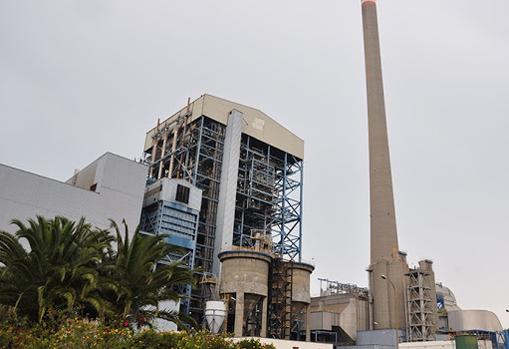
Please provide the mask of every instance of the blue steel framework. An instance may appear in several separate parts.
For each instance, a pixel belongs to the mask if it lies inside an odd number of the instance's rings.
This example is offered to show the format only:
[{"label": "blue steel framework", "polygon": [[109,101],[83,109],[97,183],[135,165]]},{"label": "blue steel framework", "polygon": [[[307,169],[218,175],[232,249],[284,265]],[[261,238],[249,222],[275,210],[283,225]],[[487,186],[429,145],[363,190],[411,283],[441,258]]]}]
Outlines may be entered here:
[{"label": "blue steel framework", "polygon": [[[252,137],[242,134],[241,151],[239,167],[233,240],[234,245],[249,246],[254,244],[253,235],[262,231],[272,236],[275,251],[280,258],[291,261],[301,261],[303,165],[303,160],[271,146]],[[224,141],[226,126],[207,117],[203,116],[189,123],[187,117],[178,117],[171,126],[160,130],[153,138],[153,148],[147,150],[145,160],[151,166],[150,173],[165,177],[185,179],[203,191],[196,245],[194,265],[200,268],[205,275],[212,271],[213,256],[220,251],[214,251],[214,240],[216,232],[216,218]],[[193,291],[190,312],[200,322],[208,291],[203,288]],[[286,303],[291,291],[286,285]]]},{"label": "blue steel framework", "polygon": [[[207,118],[202,117],[190,123],[187,117],[179,117],[167,127],[159,129],[154,136],[152,148],[147,151],[145,159],[150,167],[149,173],[156,174],[165,177],[182,179],[186,180],[202,190],[202,198],[194,256],[194,266],[200,270],[196,276],[198,282],[202,279],[204,274],[208,275],[212,269],[216,223],[217,202],[218,198],[225,127]],[[190,314],[199,324],[203,316],[204,303],[210,291],[200,283],[200,287],[192,291],[190,306]],[[164,171],[158,171],[161,167]]]},{"label": "blue steel framework", "polygon": [[303,176],[304,172],[303,161],[285,152],[284,157],[283,170],[280,172],[276,182],[277,197],[276,212],[272,227],[272,235],[276,251],[279,255],[292,261],[296,261],[301,262],[302,240],[302,220],[303,198]]},{"label": "blue steel framework", "polygon": [[492,349],[509,349],[509,329],[505,329],[505,330],[493,332],[494,331],[478,330],[473,330],[464,332],[463,334],[475,335],[479,339],[490,340],[492,343]]},{"label": "blue steel framework", "polygon": [[[165,239],[167,243],[178,248],[172,254],[168,255],[166,260],[160,261],[163,263],[170,263],[181,260],[187,268],[193,269],[194,265],[196,246],[196,238],[198,226],[199,213],[183,204],[177,202],[165,201],[160,201],[142,209],[140,228],[144,233],[151,234],[165,234],[169,236]],[[180,286],[178,290],[180,294],[185,294],[186,298],[182,302],[181,311],[188,315],[190,308],[191,291],[192,291],[191,285]]]},{"label": "blue steel framework", "polygon": [[168,235],[167,242],[172,245],[178,247],[180,250],[174,252],[167,258],[172,262],[180,260],[190,269],[194,268],[194,259],[196,238],[198,226],[199,212],[177,202],[167,201],[160,201],[142,209],[140,228],[143,232],[155,234],[164,234]]},{"label": "blue steel framework", "polygon": [[246,135],[242,135],[241,154],[239,164],[239,174],[237,190],[235,223],[233,240],[235,245],[244,246],[252,246],[254,233],[262,231],[272,236],[275,251],[278,256],[289,261],[301,261],[303,173],[303,161],[296,157]]},{"label": "blue steel framework", "polygon": [[294,324],[299,321],[298,309],[295,309],[292,301],[293,267],[292,263],[301,261],[303,173],[303,161],[296,157],[246,135],[243,135],[241,141],[241,152],[240,157],[233,242],[237,245],[246,246],[252,246],[255,233],[263,232],[271,236],[276,257],[273,261],[270,272],[269,313],[268,335],[273,338],[288,339],[299,339],[298,327]]}]

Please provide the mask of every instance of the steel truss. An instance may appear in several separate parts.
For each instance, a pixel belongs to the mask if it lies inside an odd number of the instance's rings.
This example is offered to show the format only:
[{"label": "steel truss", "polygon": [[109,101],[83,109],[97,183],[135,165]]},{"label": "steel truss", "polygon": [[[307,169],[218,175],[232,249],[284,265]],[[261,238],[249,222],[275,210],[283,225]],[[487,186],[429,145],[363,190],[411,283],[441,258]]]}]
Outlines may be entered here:
[{"label": "steel truss", "polygon": [[253,246],[253,231],[264,231],[272,236],[275,252],[284,259],[292,261],[301,261],[302,215],[303,173],[303,161],[287,153],[263,143],[243,134],[239,167],[239,173],[236,206],[234,237],[234,244],[242,246]]},{"label": "steel truss", "polygon": [[341,283],[335,280],[331,280],[322,278],[317,278],[320,282],[320,296],[326,296],[334,294],[343,294],[347,293],[354,294],[367,298],[369,290],[368,288],[358,286],[355,284]]},{"label": "steel truss", "polygon": [[435,299],[432,299],[432,293],[431,288],[426,283],[426,277],[430,275],[429,273],[418,268],[410,270],[408,274],[407,301],[407,336],[409,341],[431,341],[435,340],[435,327],[433,319],[434,313],[434,305]]},{"label": "steel truss", "polygon": [[234,232],[233,241],[235,245],[246,246],[253,246],[255,242],[255,233],[263,232],[272,239],[274,251],[276,256],[271,266],[271,277],[270,284],[268,333],[270,337],[283,339],[298,338],[303,316],[298,311],[294,311],[292,301],[293,269],[293,262],[301,262],[303,161],[289,154],[261,142],[244,134],[241,141]]},{"label": "steel truss", "polygon": [[275,258],[272,263],[270,272],[271,278],[270,282],[269,307],[268,336],[272,338],[283,339],[290,339],[293,319],[292,295],[293,273],[293,263],[284,261],[280,258]]},{"label": "steel truss", "polygon": [[[201,117],[190,123],[186,121],[178,123],[173,129],[163,129],[154,135],[154,143],[156,147],[146,159],[150,166],[149,172],[154,176],[177,178],[186,180],[202,190],[202,203],[200,212],[194,259],[194,266],[204,272],[197,275],[198,280],[212,271],[216,222],[217,204],[221,171],[221,164],[224,144],[225,126],[205,117]],[[209,295],[206,288],[201,283],[199,289],[193,290],[190,311],[197,321],[201,321],[205,301]]]},{"label": "steel truss", "polygon": [[276,172],[276,182],[275,184],[277,200],[274,209],[273,219],[271,223],[273,240],[275,245],[275,249],[278,254],[284,258],[294,261],[301,262],[302,240],[302,217],[303,185],[303,176],[304,170],[302,161],[285,152],[281,165]]},{"label": "steel truss", "polygon": [[[272,237],[275,252],[283,261],[301,261],[303,173],[303,160],[242,133],[233,237],[233,244],[240,246],[253,246],[255,242],[254,235],[262,231]],[[186,114],[173,124],[159,130],[154,136],[154,146],[146,155],[145,159],[150,167],[149,172],[153,180],[165,177],[185,179],[203,191],[202,206],[200,212],[194,265],[207,273],[211,272],[214,254],[214,241],[216,233],[216,219],[226,126],[204,116],[190,123]],[[203,311],[206,292],[202,290],[194,294],[191,310],[198,320]],[[285,304],[291,301],[291,275],[285,275],[289,286],[285,286]],[[292,314],[285,305],[285,313],[277,316],[288,319]],[[293,268],[289,268],[289,273],[293,273]]]}]

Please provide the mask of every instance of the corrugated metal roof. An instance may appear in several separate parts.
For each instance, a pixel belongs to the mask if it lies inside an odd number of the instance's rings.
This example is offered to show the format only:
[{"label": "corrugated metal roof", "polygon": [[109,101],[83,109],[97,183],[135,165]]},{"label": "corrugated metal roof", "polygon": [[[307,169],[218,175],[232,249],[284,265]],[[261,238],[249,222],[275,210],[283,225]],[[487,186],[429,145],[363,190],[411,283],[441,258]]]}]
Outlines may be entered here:
[{"label": "corrugated metal roof", "polygon": [[[245,122],[242,132],[261,141],[295,156],[300,159],[304,159],[304,141],[272,118],[258,109],[247,106],[206,94],[204,94],[190,104],[189,109],[191,116],[190,122],[202,116],[206,116],[225,125],[227,124],[228,113],[232,110],[237,110],[243,114]],[[160,128],[170,125],[176,121],[178,117],[184,115],[187,110],[187,106],[165,120],[160,124]],[[145,151],[151,148],[152,144],[152,137],[156,131],[156,126],[147,132],[145,143]]]}]

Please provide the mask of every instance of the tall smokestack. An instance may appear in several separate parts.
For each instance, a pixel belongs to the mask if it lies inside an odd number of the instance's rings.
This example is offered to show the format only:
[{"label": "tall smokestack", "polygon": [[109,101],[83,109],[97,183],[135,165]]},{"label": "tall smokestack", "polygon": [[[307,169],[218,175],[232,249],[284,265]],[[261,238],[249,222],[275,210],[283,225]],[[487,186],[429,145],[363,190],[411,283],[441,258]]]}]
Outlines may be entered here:
[{"label": "tall smokestack", "polygon": [[376,0],[362,0],[362,6],[364,33],[368,110],[369,144],[370,174],[371,233],[371,264],[385,257],[389,257],[399,250],[398,244],[392,182],[386,118],[383,86],[377,17]]},{"label": "tall smokestack", "polygon": [[399,252],[390,161],[382,74],[377,15],[376,0],[362,0],[362,7],[367,87],[369,142],[370,180],[371,243],[370,248],[370,288],[373,299],[373,317],[371,321],[376,324],[376,328],[405,328],[406,320],[404,314],[404,292],[406,285],[404,274],[409,270],[405,259]]}]

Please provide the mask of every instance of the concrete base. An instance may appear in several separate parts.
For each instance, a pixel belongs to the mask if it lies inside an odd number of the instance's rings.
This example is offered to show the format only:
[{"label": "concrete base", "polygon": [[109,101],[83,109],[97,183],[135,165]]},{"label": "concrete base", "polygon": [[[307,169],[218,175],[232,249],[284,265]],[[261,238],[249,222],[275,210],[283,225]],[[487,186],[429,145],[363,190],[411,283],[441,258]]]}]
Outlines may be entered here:
[{"label": "concrete base", "polygon": [[373,314],[373,327],[375,330],[388,329],[406,329],[405,302],[406,301],[405,292],[407,285],[407,274],[409,270],[407,263],[401,255],[395,255],[390,258],[381,260],[374,264],[370,265],[368,270],[369,276],[370,291],[373,298],[372,310]]}]

